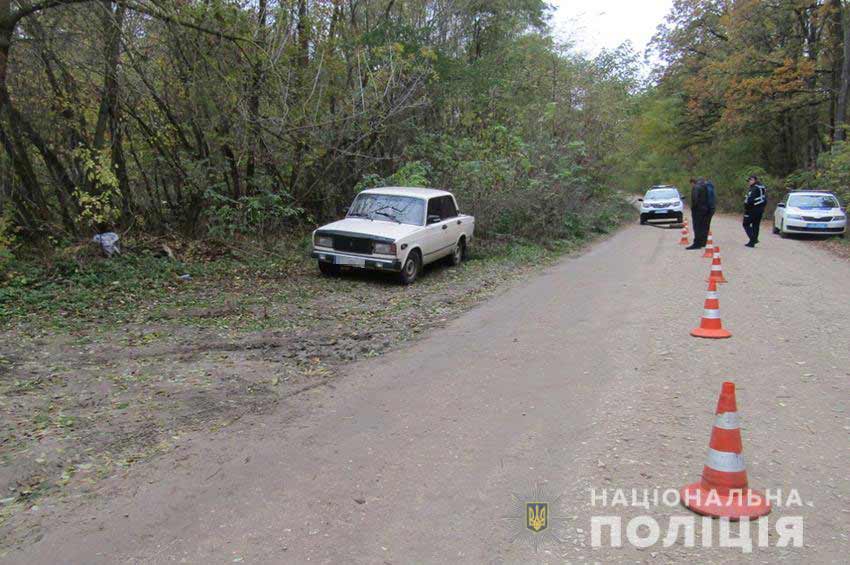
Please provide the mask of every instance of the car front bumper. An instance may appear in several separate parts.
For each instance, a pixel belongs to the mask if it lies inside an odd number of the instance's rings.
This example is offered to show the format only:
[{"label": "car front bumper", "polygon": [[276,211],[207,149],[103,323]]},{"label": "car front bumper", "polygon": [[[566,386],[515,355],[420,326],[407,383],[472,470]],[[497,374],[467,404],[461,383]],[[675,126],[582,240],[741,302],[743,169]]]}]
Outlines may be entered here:
[{"label": "car front bumper", "polygon": [[312,249],[311,257],[321,262],[356,268],[362,268],[386,271],[401,271],[401,263],[399,259],[386,258],[345,253],[330,250]]},{"label": "car front bumper", "polygon": [[683,210],[674,208],[664,209],[642,209],[640,211],[641,217],[647,220],[677,219],[683,216]]},{"label": "car front bumper", "polygon": [[825,222],[816,222],[803,220],[785,219],[784,228],[786,232],[806,233],[815,234],[843,234],[846,230],[846,219],[836,220]]}]

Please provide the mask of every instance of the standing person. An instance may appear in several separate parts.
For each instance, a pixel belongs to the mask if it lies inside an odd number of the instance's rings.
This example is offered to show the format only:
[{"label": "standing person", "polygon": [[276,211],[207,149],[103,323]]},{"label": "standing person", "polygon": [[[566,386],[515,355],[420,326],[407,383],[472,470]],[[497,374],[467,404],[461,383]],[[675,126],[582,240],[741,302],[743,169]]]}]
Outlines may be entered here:
[{"label": "standing person", "polygon": [[713,184],[709,179],[706,182],[707,195],[708,211],[705,222],[705,232],[702,234],[701,239],[704,248],[707,243],[707,237],[710,230],[712,218],[716,210],[716,199],[715,188]]},{"label": "standing person", "polygon": [[757,176],[751,175],[748,179],[749,189],[745,200],[743,222],[743,227],[749,238],[749,242],[745,245],[753,249],[758,242],[759,229],[765,207],[767,202],[766,187],[759,181]]},{"label": "standing person", "polygon": [[691,195],[691,208],[694,237],[693,244],[685,248],[689,250],[700,249],[706,245],[707,231],[705,224],[709,209],[708,202],[708,193],[704,179],[691,179],[692,188]]}]

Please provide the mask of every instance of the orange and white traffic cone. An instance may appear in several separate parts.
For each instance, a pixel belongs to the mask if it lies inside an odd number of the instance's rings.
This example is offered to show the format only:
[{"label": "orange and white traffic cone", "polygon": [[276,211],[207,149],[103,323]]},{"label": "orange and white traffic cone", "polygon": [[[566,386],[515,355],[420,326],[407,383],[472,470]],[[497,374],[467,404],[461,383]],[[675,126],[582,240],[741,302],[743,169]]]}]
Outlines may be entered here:
[{"label": "orange and white traffic cone", "polygon": [[753,519],[766,515],[771,511],[771,505],[763,493],[750,489],[742,453],[742,443],[739,418],[737,410],[734,383],[724,381],[717,405],[715,421],[711,436],[708,453],[700,481],[683,487],[680,491],[681,501],[686,507],[699,514],[736,520],[743,518]]},{"label": "orange and white traffic cone", "polygon": [[713,236],[711,232],[709,232],[707,238],[707,242],[704,253],[702,257],[705,258],[712,258],[714,254],[714,249]]},{"label": "orange and white traffic cone", "polygon": [[710,276],[707,282],[724,283],[729,282],[724,277],[722,269],[720,250],[719,246],[715,246],[712,257],[713,257],[711,267]]},{"label": "orange and white traffic cone", "polygon": [[680,245],[689,245],[688,234],[689,234],[688,229],[686,224],[682,229],[681,232],[682,236],[679,242]]},{"label": "orange and white traffic cone", "polygon": [[716,282],[710,280],[704,305],[704,312],[699,326],[690,332],[692,336],[704,338],[719,339],[729,338],[732,334],[727,330],[722,327],[719,308],[719,297]]}]

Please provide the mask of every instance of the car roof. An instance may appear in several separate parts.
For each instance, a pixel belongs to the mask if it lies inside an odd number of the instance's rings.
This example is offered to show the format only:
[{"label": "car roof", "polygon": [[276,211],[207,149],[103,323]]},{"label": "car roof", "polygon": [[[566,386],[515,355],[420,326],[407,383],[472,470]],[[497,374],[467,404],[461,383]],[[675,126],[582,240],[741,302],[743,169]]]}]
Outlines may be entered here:
[{"label": "car roof", "polygon": [[362,191],[362,193],[373,194],[382,194],[404,196],[409,196],[427,199],[440,196],[451,196],[452,193],[442,190],[428,188],[410,187],[381,187],[379,188],[373,188]]},{"label": "car roof", "polygon": [[655,190],[674,190],[678,191],[678,188],[674,186],[668,185],[655,185],[657,186],[652,186],[647,192]]},{"label": "car roof", "polygon": [[827,195],[836,196],[834,192],[823,190],[813,190],[809,189],[807,190],[793,190],[788,194],[795,195]]}]

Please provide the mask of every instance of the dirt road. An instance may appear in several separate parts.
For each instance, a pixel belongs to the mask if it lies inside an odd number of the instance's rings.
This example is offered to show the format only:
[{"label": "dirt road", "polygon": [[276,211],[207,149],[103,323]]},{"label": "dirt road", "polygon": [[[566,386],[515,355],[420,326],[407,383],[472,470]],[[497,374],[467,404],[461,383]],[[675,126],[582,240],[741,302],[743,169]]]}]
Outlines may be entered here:
[{"label": "dirt road", "polygon": [[[679,231],[637,225],[505,292],[409,348],[357,364],[342,378],[296,397],[272,415],[245,421],[212,437],[191,437],[173,454],[136,467],[129,476],[109,481],[94,503],[49,509],[42,540],[5,558],[16,563],[168,563],[488,563],[588,561],[729,562],[742,561],[847,562],[850,513],[850,339],[850,265],[802,241],[781,240],[764,229],[760,248],[747,249],[737,220],[720,217],[714,226],[729,284],[720,287],[723,324],[734,333],[730,340],[698,340],[688,335],[701,316],[709,261],[677,245]],[[661,524],[663,539],[670,516],[689,516],[684,508],[593,508],[590,489],[674,489],[700,476],[717,396],[722,380],[735,380],[743,422],[744,452],[752,486],[799,491],[804,505],[774,509],[771,519],[799,514],[804,519],[804,548],[776,547],[777,535],[747,556],[737,548],[685,547],[682,536],[672,547],[591,547],[591,516],[616,514],[626,520],[647,513]],[[524,517],[512,495],[524,498],[539,484],[554,497],[551,525],[562,541],[549,540],[535,551],[522,534]]]}]

